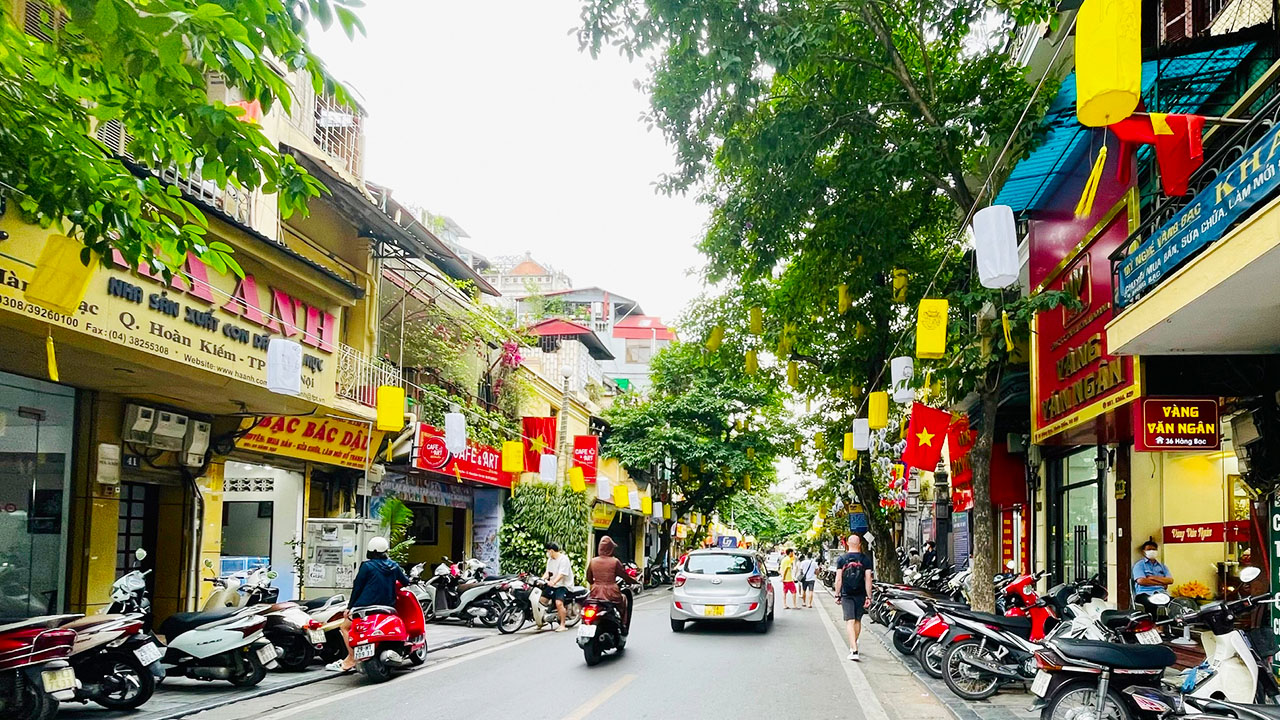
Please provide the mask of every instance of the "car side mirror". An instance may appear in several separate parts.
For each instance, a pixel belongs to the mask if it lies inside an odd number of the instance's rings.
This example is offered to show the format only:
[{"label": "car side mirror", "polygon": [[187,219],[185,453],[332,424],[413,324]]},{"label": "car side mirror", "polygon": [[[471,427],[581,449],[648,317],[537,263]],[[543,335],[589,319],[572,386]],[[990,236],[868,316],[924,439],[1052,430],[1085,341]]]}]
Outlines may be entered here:
[{"label": "car side mirror", "polygon": [[778,577],[780,576],[780,572],[776,570],[769,570],[768,572],[768,576],[771,577]]}]

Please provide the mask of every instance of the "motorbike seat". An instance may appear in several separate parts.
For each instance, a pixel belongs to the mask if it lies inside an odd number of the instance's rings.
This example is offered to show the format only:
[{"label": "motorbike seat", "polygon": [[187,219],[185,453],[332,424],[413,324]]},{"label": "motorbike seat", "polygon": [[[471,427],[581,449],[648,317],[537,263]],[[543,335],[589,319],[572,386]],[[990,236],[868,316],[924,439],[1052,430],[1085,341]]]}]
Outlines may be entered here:
[{"label": "motorbike seat", "polygon": [[464,592],[471,589],[479,586],[484,583],[476,582],[465,582],[458,585],[457,590],[459,592]]},{"label": "motorbike seat", "polygon": [[360,618],[370,614],[384,614],[395,615],[396,611],[394,607],[376,605],[366,606],[354,609],[350,611],[350,618],[355,619]]},{"label": "motorbike seat", "polygon": [[571,598],[578,599],[586,598],[589,593],[589,588],[578,586],[571,586],[569,590]]},{"label": "motorbike seat", "polygon": [[1201,701],[1195,701],[1206,712],[1219,713],[1227,717],[1244,718],[1268,718],[1276,720],[1280,720],[1280,706],[1273,705],[1233,703],[1223,700],[1213,700]]},{"label": "motorbike seat", "polygon": [[1153,670],[1167,667],[1173,665],[1176,659],[1173,650],[1163,645],[1140,645],[1122,644],[1099,641],[1063,638],[1054,642],[1054,646],[1064,657],[1077,659],[1119,669]]},{"label": "motorbike seat", "polygon": [[950,612],[960,617],[973,620],[1016,632],[1020,631],[1030,632],[1032,620],[1028,617],[1013,617],[980,612],[967,609],[955,609]]},{"label": "motorbike seat", "polygon": [[244,609],[237,607],[230,607],[197,612],[175,613],[162,622],[158,629],[159,634],[170,640],[195,628],[241,614]]},{"label": "motorbike seat", "polygon": [[323,607],[337,596],[327,596],[325,597],[314,598],[306,600],[297,601],[301,606],[307,610],[315,610]]},{"label": "motorbike seat", "polygon": [[1141,610],[1117,610],[1107,609],[1100,612],[1100,620],[1105,627],[1114,628],[1121,628],[1127,625],[1136,617],[1147,614]]}]

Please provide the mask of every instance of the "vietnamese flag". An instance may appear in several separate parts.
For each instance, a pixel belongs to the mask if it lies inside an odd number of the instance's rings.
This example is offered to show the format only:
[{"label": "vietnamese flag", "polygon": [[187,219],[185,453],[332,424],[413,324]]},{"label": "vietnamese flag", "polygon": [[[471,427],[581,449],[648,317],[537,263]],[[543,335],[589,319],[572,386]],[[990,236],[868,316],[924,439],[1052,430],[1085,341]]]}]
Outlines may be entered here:
[{"label": "vietnamese flag", "polygon": [[525,467],[536,471],[540,466],[541,456],[545,454],[556,454],[555,442],[557,427],[557,419],[554,415],[550,417],[522,417],[522,430],[524,446]]},{"label": "vietnamese flag", "polygon": [[902,457],[902,463],[907,468],[915,467],[928,472],[933,472],[941,458],[944,443],[951,420],[951,416],[948,412],[928,407],[916,401],[912,406],[906,437],[906,445]]}]

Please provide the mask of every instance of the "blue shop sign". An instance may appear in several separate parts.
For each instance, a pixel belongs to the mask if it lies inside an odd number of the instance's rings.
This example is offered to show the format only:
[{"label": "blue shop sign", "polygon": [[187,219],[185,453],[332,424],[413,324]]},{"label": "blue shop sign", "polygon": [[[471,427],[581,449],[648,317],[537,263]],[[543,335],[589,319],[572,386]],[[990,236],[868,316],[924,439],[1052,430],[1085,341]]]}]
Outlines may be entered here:
[{"label": "blue shop sign", "polygon": [[866,532],[869,528],[868,516],[863,511],[849,514],[849,523],[850,531],[856,533]]},{"label": "blue shop sign", "polygon": [[1278,125],[1199,193],[1169,221],[1121,262],[1117,279],[1117,302],[1120,307],[1131,305],[1193,253],[1221,237],[1228,227],[1280,185],[1280,125]]}]

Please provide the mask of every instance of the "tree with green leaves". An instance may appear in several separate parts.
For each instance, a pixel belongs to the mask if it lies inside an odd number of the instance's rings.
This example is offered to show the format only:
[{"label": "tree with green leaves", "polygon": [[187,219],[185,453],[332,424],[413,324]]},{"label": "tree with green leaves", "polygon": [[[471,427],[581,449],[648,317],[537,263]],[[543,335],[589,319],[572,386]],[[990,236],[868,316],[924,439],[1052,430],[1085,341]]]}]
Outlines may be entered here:
[{"label": "tree with green leaves", "polygon": [[[712,220],[700,247],[708,259],[706,279],[746,288],[738,297],[763,309],[766,342],[803,366],[799,392],[818,403],[809,425],[829,438],[825,450],[812,453],[808,467],[821,472],[826,485],[814,497],[833,504],[861,501],[877,537],[878,567],[894,575],[889,513],[878,507],[883,478],[870,461],[843,462],[840,441],[854,417],[865,416],[867,392],[887,389],[889,359],[914,353],[914,307],[923,296],[951,300],[949,351],[944,361],[917,361],[917,377],[946,378],[945,395],[930,401],[942,405],[978,392],[983,410],[993,409],[999,381],[1011,357],[1000,332],[978,323],[975,311],[988,306],[1018,322],[1054,298],[1019,299],[1016,290],[995,291],[978,288],[959,228],[973,210],[988,203],[1003,172],[1039,139],[1033,129],[1050,101],[1005,53],[1010,30],[1019,22],[1047,18],[1050,5],[1039,0],[994,9],[986,0],[904,1],[839,0],[723,3],[712,0],[586,0],[581,41],[594,54],[612,45],[629,55],[650,60],[650,122],[662,131],[675,151],[677,168],[660,183],[668,192],[698,191],[712,209]],[[975,571],[979,577],[994,574],[995,550],[987,471],[994,428],[994,412],[985,413],[973,454]],[[979,594],[975,604],[988,606],[992,599]]]},{"label": "tree with green leaves", "polygon": [[[336,21],[350,36],[364,29],[352,9],[360,0],[43,0],[24,3],[26,18],[13,18],[6,2],[0,18],[0,192],[33,222],[62,229],[85,244],[84,262],[117,249],[130,264],[148,264],[166,273],[177,271],[192,251],[219,271],[241,272],[227,244],[207,239],[208,223],[202,212],[156,174],[171,169],[227,187],[276,193],[283,217],[306,210],[308,200],[323,193],[323,185],[269,140],[256,123],[242,121],[244,109],[209,100],[208,81],[215,76],[265,112],[277,106],[288,112],[294,100],[285,73],[299,72],[314,88],[350,104],[349,96],[308,48],[308,29],[313,22],[326,29]],[[127,139],[126,158],[94,137],[93,128],[109,121],[119,122]]]},{"label": "tree with green leaves", "polygon": [[389,497],[384,500],[378,510],[378,518],[381,530],[385,535],[389,545],[388,557],[395,562],[402,564],[408,562],[408,550],[415,542],[415,538],[409,536],[409,530],[413,522],[413,512],[404,502],[397,498]]}]

